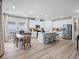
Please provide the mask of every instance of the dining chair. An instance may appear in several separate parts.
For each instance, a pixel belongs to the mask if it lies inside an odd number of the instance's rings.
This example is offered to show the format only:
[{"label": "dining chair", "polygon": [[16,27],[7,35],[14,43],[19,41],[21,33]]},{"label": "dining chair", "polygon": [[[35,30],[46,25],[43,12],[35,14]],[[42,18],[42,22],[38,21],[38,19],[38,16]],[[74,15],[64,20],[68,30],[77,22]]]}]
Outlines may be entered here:
[{"label": "dining chair", "polygon": [[18,38],[16,37],[16,33],[14,33],[13,36],[14,38],[13,43],[17,45],[15,46],[18,47]]},{"label": "dining chair", "polygon": [[27,47],[29,45],[30,49],[31,47],[31,33],[25,33],[24,36],[23,42],[24,48],[25,49],[27,43]]}]

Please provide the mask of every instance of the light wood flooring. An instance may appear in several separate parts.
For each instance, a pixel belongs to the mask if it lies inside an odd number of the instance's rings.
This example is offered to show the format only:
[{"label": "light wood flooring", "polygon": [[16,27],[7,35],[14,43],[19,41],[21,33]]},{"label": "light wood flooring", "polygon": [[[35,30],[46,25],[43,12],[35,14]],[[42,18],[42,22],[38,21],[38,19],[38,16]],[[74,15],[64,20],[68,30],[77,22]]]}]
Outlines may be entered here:
[{"label": "light wood flooring", "polygon": [[79,59],[79,51],[77,51],[75,46],[74,45],[71,40],[62,40],[58,41],[55,43],[51,45],[41,44],[39,43],[37,39],[32,39],[32,47],[30,48],[28,47],[27,46],[25,51],[24,49],[20,47],[21,48],[16,48],[14,44],[12,43],[6,43],[5,46],[5,55],[1,58],[0,59]]}]

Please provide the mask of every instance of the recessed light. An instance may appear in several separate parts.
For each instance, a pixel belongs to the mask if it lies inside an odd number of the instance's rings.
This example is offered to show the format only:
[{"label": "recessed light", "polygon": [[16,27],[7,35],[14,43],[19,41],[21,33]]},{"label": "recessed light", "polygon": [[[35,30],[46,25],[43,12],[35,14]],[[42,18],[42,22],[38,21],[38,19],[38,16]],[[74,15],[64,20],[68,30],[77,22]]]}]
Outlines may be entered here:
[{"label": "recessed light", "polygon": [[30,11],[31,14],[33,14],[33,11]]},{"label": "recessed light", "polygon": [[35,16],[38,17],[40,16]]},{"label": "recessed light", "polygon": [[76,10],[76,13],[79,13],[79,10]]},{"label": "recessed light", "polygon": [[15,6],[12,6],[13,9],[15,9]]},{"label": "recessed light", "polygon": [[48,15],[45,15],[45,17],[48,17]]},{"label": "recessed light", "polygon": [[9,12],[9,14],[12,14],[12,12]]},{"label": "recessed light", "polygon": [[50,18],[53,19],[55,18]]},{"label": "recessed light", "polygon": [[26,17],[27,17],[27,15],[23,15]]},{"label": "recessed light", "polygon": [[20,12],[20,14],[23,14],[23,12]]},{"label": "recessed light", "polygon": [[65,16],[60,16],[60,18],[63,18]]}]

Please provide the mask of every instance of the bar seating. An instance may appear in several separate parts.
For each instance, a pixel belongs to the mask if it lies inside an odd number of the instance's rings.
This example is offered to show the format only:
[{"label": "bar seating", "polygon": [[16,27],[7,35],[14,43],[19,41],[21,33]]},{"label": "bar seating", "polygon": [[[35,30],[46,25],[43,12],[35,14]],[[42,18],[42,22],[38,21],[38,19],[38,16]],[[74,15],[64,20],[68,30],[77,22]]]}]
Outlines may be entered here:
[{"label": "bar seating", "polygon": [[77,37],[77,51],[78,49],[78,45],[79,35]]},{"label": "bar seating", "polygon": [[51,44],[55,42],[56,42],[56,38],[57,34],[55,33],[45,33],[44,36],[44,44]]}]

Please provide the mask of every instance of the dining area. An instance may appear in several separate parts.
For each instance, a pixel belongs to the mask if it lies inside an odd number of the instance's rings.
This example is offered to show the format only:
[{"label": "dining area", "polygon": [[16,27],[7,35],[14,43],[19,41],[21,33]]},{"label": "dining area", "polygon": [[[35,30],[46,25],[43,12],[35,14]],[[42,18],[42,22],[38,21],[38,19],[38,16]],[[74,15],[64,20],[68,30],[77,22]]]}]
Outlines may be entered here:
[{"label": "dining area", "polygon": [[16,31],[17,32],[13,33],[14,40],[13,41],[14,45],[18,48],[20,47],[24,48],[25,51],[26,47],[27,46],[31,48],[31,33],[29,32],[25,32],[22,30],[18,31],[20,32]]}]

